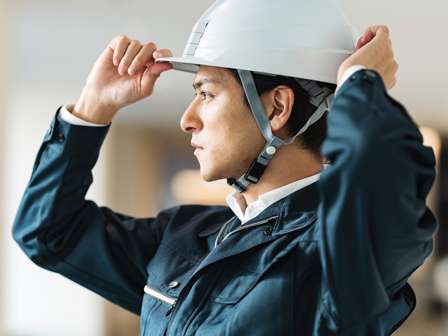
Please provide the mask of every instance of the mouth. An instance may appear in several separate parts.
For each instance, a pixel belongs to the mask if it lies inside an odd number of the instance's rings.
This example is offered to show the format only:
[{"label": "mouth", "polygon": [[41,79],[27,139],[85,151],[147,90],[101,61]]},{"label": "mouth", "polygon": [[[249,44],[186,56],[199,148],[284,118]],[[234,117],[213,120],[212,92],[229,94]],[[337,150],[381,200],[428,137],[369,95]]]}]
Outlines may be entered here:
[{"label": "mouth", "polygon": [[196,149],[196,150],[198,149],[202,149],[200,150],[204,149],[203,147],[199,145],[192,141],[191,142],[192,147]]}]

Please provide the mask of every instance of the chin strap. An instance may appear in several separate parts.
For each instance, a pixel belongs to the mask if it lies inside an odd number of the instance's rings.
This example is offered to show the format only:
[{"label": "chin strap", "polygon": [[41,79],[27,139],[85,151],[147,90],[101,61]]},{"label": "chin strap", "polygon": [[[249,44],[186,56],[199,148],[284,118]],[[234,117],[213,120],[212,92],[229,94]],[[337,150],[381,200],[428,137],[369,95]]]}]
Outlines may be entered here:
[{"label": "chin strap", "polygon": [[300,79],[296,79],[299,85],[307,92],[310,97],[310,103],[317,108],[302,128],[292,137],[289,140],[285,141],[280,138],[273,135],[270,124],[259,96],[257,92],[252,73],[246,70],[237,70],[248,101],[249,105],[258,127],[267,142],[262,151],[252,163],[246,173],[238,179],[232,178],[227,178],[227,183],[239,192],[244,192],[251,183],[256,184],[261,178],[270,161],[281,146],[291,144],[297,137],[305,132],[310,126],[316,122],[330,109],[334,95],[330,89],[325,87],[320,87],[315,81]]}]

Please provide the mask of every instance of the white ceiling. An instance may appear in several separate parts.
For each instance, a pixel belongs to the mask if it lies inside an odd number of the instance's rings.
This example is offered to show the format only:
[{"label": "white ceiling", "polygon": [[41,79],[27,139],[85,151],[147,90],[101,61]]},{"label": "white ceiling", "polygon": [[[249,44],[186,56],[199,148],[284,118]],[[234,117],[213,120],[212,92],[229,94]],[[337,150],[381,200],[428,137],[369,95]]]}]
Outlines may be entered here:
[{"label": "white ceiling", "polygon": [[[180,55],[196,18],[214,1],[208,0],[180,1],[168,0],[161,1],[133,0],[63,1],[50,0],[28,1],[23,0],[14,2],[16,16],[11,30],[14,43],[11,47],[16,55],[14,64],[15,84],[22,92],[33,88],[39,90],[50,99],[55,99],[55,106],[76,100],[92,64],[112,37],[118,34],[127,34],[143,41],[154,40],[159,46],[171,48],[175,53]],[[404,0],[379,0],[375,1],[345,0],[343,5],[350,20],[361,32],[369,24],[387,24],[391,29],[397,59],[400,65],[397,85],[391,93],[406,106],[419,123],[424,124],[448,131],[448,67],[446,63],[448,59],[448,2],[441,0],[430,0],[425,2]],[[177,128],[180,115],[191,100],[193,92],[191,87],[192,75],[172,72],[163,75],[152,97],[123,111],[118,117],[119,121]]]}]

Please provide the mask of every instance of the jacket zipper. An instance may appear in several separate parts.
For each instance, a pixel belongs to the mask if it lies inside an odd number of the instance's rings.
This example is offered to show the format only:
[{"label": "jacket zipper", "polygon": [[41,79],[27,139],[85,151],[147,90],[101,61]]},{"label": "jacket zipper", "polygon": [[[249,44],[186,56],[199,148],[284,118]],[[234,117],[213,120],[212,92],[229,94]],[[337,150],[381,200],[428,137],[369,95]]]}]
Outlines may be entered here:
[{"label": "jacket zipper", "polygon": [[[177,311],[177,304],[176,306],[177,301],[179,301],[186,287],[184,287],[180,292],[177,300],[173,305],[170,312],[171,315],[166,329],[164,335],[168,335],[168,332],[172,323],[172,321],[176,311]],[[223,229],[237,216],[233,216],[233,217],[226,221],[222,226],[217,235],[218,238],[222,233]],[[199,267],[198,265],[198,267],[192,274],[194,275]],[[191,281],[193,277],[189,280]]]},{"label": "jacket zipper", "polygon": [[219,231],[215,240],[214,248],[215,247],[217,246],[217,242],[220,240],[223,233],[226,229],[229,223],[237,217],[235,216],[234,216],[228,220],[228,221],[223,224]]},{"label": "jacket zipper", "polygon": [[176,303],[176,299],[167,296],[153,289],[146,285],[144,288],[144,292],[149,295],[156,299],[165,303],[173,307]]},{"label": "jacket zipper", "polygon": [[262,220],[261,221],[249,224],[243,224],[234,230],[228,233],[223,237],[221,241],[217,241],[220,235],[219,233],[215,241],[215,246],[216,248],[218,244],[221,243],[230,236],[235,233],[246,229],[264,224],[274,219],[278,218],[278,216],[272,216],[272,217]]}]

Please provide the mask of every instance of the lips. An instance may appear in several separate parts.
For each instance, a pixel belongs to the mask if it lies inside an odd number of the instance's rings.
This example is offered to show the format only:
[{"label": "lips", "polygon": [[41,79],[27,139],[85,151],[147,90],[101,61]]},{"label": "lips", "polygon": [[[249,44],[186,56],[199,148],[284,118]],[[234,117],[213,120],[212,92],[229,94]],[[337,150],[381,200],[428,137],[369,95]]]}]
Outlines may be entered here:
[{"label": "lips", "polygon": [[192,141],[191,140],[191,144],[193,148],[198,149],[204,149],[203,147],[196,143]]}]

